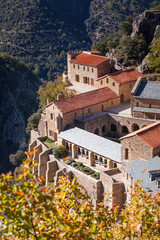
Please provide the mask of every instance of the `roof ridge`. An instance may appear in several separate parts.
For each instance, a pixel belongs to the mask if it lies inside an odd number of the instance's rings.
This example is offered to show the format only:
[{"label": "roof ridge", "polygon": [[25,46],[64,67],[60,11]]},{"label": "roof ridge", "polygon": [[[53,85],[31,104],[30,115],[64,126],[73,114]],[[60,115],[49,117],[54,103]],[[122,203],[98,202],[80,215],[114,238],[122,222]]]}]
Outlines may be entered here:
[{"label": "roof ridge", "polygon": [[99,91],[106,88],[107,89],[108,89],[115,93],[113,90],[108,87],[104,87],[102,88],[97,89],[90,91],[86,92],[74,95],[74,96],[67,97],[65,98],[60,99],[62,100],[57,100],[53,101],[53,103],[60,102],[60,101],[64,101],[66,99],[70,98],[79,97],[81,95],[87,95],[92,92],[95,91],[93,92]]}]

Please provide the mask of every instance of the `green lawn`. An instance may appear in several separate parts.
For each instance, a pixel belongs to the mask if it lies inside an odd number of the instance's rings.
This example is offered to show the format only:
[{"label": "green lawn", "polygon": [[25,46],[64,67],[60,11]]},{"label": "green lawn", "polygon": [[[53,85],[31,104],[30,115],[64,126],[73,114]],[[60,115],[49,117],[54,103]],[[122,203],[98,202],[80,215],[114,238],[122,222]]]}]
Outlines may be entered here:
[{"label": "green lawn", "polygon": [[50,138],[49,140],[48,138],[44,140],[43,143],[43,144],[49,148],[52,148],[56,146],[55,143],[56,142],[53,142]]}]

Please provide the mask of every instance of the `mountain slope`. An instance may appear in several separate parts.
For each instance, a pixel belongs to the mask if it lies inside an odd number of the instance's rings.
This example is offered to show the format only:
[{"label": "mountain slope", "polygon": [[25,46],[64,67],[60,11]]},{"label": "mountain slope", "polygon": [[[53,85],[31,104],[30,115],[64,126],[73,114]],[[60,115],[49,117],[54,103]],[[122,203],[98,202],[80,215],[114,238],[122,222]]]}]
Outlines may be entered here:
[{"label": "mountain slope", "polygon": [[36,92],[40,84],[40,83],[36,76],[29,70],[26,67],[23,63],[20,63],[16,60],[1,53],[0,56],[0,118],[0,165],[3,172],[9,170],[12,166],[10,165],[8,156],[12,153],[15,153],[18,148],[24,150],[27,146],[27,136],[25,132],[26,124],[28,118],[32,113],[36,111],[38,104],[36,96]]},{"label": "mountain slope", "polygon": [[125,19],[126,17],[130,15],[134,17],[141,13],[146,9],[147,9],[152,1],[153,0],[95,0],[91,2],[90,9],[90,17],[87,19],[86,24],[89,35],[93,43],[105,37],[111,33],[114,33],[118,28],[119,23]]},{"label": "mountain slope", "polygon": [[53,79],[58,74],[62,73],[66,56],[65,52],[70,50],[83,49],[87,49],[90,42],[86,32],[84,22],[88,17],[88,12],[90,0],[73,1],[65,0],[59,0],[58,2],[55,0],[13,0],[15,1],[10,0],[4,1],[5,0],[0,0],[0,51],[7,52],[12,56],[16,56],[30,66],[32,70],[35,70],[39,77],[49,80]]}]

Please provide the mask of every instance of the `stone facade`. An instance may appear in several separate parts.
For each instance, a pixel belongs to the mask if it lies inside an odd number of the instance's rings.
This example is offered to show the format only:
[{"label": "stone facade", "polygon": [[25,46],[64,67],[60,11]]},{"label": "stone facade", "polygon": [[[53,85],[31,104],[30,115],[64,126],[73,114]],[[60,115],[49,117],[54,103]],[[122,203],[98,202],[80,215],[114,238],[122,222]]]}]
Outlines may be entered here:
[{"label": "stone facade", "polygon": [[[95,85],[95,81],[97,78],[102,76],[110,72],[110,61],[107,57],[105,61],[97,66],[90,65],[88,62],[88,64],[84,64],[80,63],[72,62],[72,59],[76,56],[82,53],[82,52],[79,53],[68,53],[67,57],[68,71],[68,78],[67,80],[74,85],[75,84],[81,86],[86,84],[94,86]],[[89,53],[85,52],[87,54],[91,54]],[[102,58],[104,58],[103,56]]]},{"label": "stone facade", "polygon": [[132,161],[138,158],[146,159],[147,160],[151,160],[149,159],[153,158],[153,149],[140,139],[136,136],[134,136],[129,138],[123,139],[121,141],[121,157],[122,159]]}]

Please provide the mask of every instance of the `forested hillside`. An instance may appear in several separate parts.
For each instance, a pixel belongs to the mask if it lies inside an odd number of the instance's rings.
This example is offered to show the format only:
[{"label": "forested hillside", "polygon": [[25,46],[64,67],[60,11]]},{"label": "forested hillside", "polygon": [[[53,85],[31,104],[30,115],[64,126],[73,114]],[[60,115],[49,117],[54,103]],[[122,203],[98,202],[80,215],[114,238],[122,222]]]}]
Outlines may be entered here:
[{"label": "forested hillside", "polygon": [[152,0],[93,0],[92,2],[91,0],[90,11],[90,16],[86,23],[88,33],[94,44],[97,40],[99,40],[105,37],[109,34],[115,32],[118,28],[119,23],[125,19],[129,15],[134,17],[141,13],[146,9],[150,7]]},{"label": "forested hillside", "polygon": [[7,52],[11,55],[16,57],[29,65],[30,69],[34,71],[40,78],[47,80],[53,80],[57,74],[62,74],[66,61],[66,52],[72,50],[80,50],[89,49],[94,42],[116,30],[119,22],[129,15],[136,16],[149,6],[150,0],[112,0],[92,0],[44,0],[0,0],[0,51]]},{"label": "forested hillside", "polygon": [[40,84],[40,83],[36,76],[23,64],[12,58],[1,53],[0,56],[0,167],[1,167],[0,171],[7,171],[13,167],[9,162],[9,154],[14,153],[19,149],[26,150],[27,144],[27,136],[25,132],[26,124],[28,118],[32,113],[36,111],[38,104],[36,93]]},{"label": "forested hillside", "polygon": [[15,1],[10,0],[4,1],[5,0],[0,0],[0,51],[7,52],[11,55],[17,57],[27,63],[38,76],[44,79],[51,80],[58,74],[62,73],[66,56],[65,52],[70,50],[83,49],[89,48],[90,42],[86,32],[84,22],[89,17],[88,12],[90,0],[72,1],[74,0],[58,0],[60,1],[52,0],[13,0]]}]

